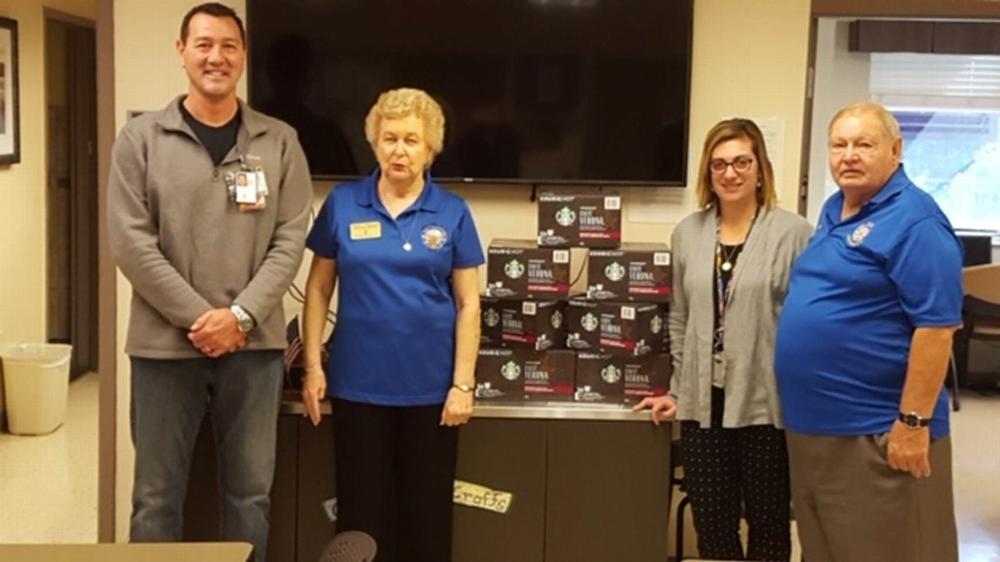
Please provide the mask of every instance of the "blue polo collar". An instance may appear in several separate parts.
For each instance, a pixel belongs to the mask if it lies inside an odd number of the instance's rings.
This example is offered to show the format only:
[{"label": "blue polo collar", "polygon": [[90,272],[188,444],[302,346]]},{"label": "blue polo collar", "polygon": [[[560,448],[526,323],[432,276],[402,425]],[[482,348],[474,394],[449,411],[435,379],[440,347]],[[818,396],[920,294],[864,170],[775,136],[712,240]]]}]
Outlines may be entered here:
[{"label": "blue polo collar", "polygon": [[868,202],[867,205],[880,205],[902,191],[905,187],[911,183],[903,168],[903,164],[900,164],[881,190],[874,195]]},{"label": "blue polo collar", "polygon": [[[425,183],[423,190],[413,205],[407,209],[407,212],[417,209],[423,212],[436,212],[440,210],[443,197],[442,188],[435,183],[431,177],[430,172],[426,171],[424,175]],[[382,171],[377,165],[372,174],[363,180],[364,189],[358,191],[356,202],[359,206],[370,207],[375,207],[380,210],[384,210],[383,206],[377,198],[377,185]]]},{"label": "blue polo collar", "polygon": [[[906,187],[912,183],[905,172],[903,164],[900,164],[883,187],[868,201],[862,207],[859,213],[843,222],[851,222],[864,217],[874,208],[883,204],[902,192]],[[826,218],[831,226],[841,223],[840,214],[843,204],[844,197],[843,192],[838,190],[825,210]]]}]

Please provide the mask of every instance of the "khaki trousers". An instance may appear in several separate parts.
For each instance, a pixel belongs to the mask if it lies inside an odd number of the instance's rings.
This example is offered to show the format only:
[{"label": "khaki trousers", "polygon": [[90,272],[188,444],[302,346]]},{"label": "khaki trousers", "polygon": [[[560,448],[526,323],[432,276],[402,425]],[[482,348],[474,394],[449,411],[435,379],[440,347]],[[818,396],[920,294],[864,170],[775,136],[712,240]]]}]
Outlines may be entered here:
[{"label": "khaki trousers", "polygon": [[950,437],[945,437],[933,442],[930,449],[931,477],[919,479],[889,467],[886,457],[886,435],[849,437],[808,435],[786,431],[788,447],[793,506],[805,562],[958,562],[958,549],[953,497]]}]

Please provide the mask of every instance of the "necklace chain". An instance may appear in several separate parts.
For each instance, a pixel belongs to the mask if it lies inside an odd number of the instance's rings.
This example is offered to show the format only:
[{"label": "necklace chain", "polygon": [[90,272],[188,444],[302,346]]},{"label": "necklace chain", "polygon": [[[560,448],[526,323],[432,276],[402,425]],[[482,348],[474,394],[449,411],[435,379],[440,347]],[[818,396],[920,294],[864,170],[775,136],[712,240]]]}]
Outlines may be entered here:
[{"label": "necklace chain", "polygon": [[[404,238],[403,249],[408,252],[412,250],[413,247],[411,241],[412,237],[420,210],[418,207],[414,212],[410,220],[409,230],[407,234]],[[399,231],[402,233],[402,230]]]},{"label": "necklace chain", "polygon": [[721,241],[721,216],[717,217],[716,234],[716,250],[720,258],[718,265],[724,272],[728,272],[736,265],[732,262],[732,258],[736,257],[740,247],[746,243],[749,237],[760,210],[760,206],[758,206],[744,236],[743,241],[730,247],[730,250],[727,251]]}]

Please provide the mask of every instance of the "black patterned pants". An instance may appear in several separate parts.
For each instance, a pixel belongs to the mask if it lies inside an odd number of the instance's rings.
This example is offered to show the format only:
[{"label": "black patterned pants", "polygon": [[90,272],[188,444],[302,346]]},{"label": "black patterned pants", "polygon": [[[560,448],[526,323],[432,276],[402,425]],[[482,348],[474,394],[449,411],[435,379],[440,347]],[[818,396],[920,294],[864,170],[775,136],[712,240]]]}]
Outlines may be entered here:
[{"label": "black patterned pants", "polygon": [[[788,561],[791,553],[790,528],[790,495],[788,461],[784,432],[769,425],[728,428],[721,428],[723,389],[713,389],[712,427],[702,429],[695,421],[683,421],[681,427],[681,442],[684,458],[684,482],[692,507],[700,557],[710,559],[773,561]],[[746,518],[749,529],[748,549],[744,554],[739,532],[741,516]]]}]

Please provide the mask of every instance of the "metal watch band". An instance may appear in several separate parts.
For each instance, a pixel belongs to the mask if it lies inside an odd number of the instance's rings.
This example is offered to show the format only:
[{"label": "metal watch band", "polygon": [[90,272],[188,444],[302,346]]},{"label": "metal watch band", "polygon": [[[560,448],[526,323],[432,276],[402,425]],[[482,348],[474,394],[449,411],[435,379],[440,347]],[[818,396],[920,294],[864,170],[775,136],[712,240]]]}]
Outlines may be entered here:
[{"label": "metal watch band", "polygon": [[457,384],[457,383],[452,385],[452,388],[455,388],[463,392],[469,393],[473,391],[473,387],[469,385],[461,384]]},{"label": "metal watch band", "polygon": [[255,321],[251,315],[244,310],[241,306],[235,304],[230,306],[230,310],[236,318],[239,329],[244,333],[251,331],[255,326]]}]

